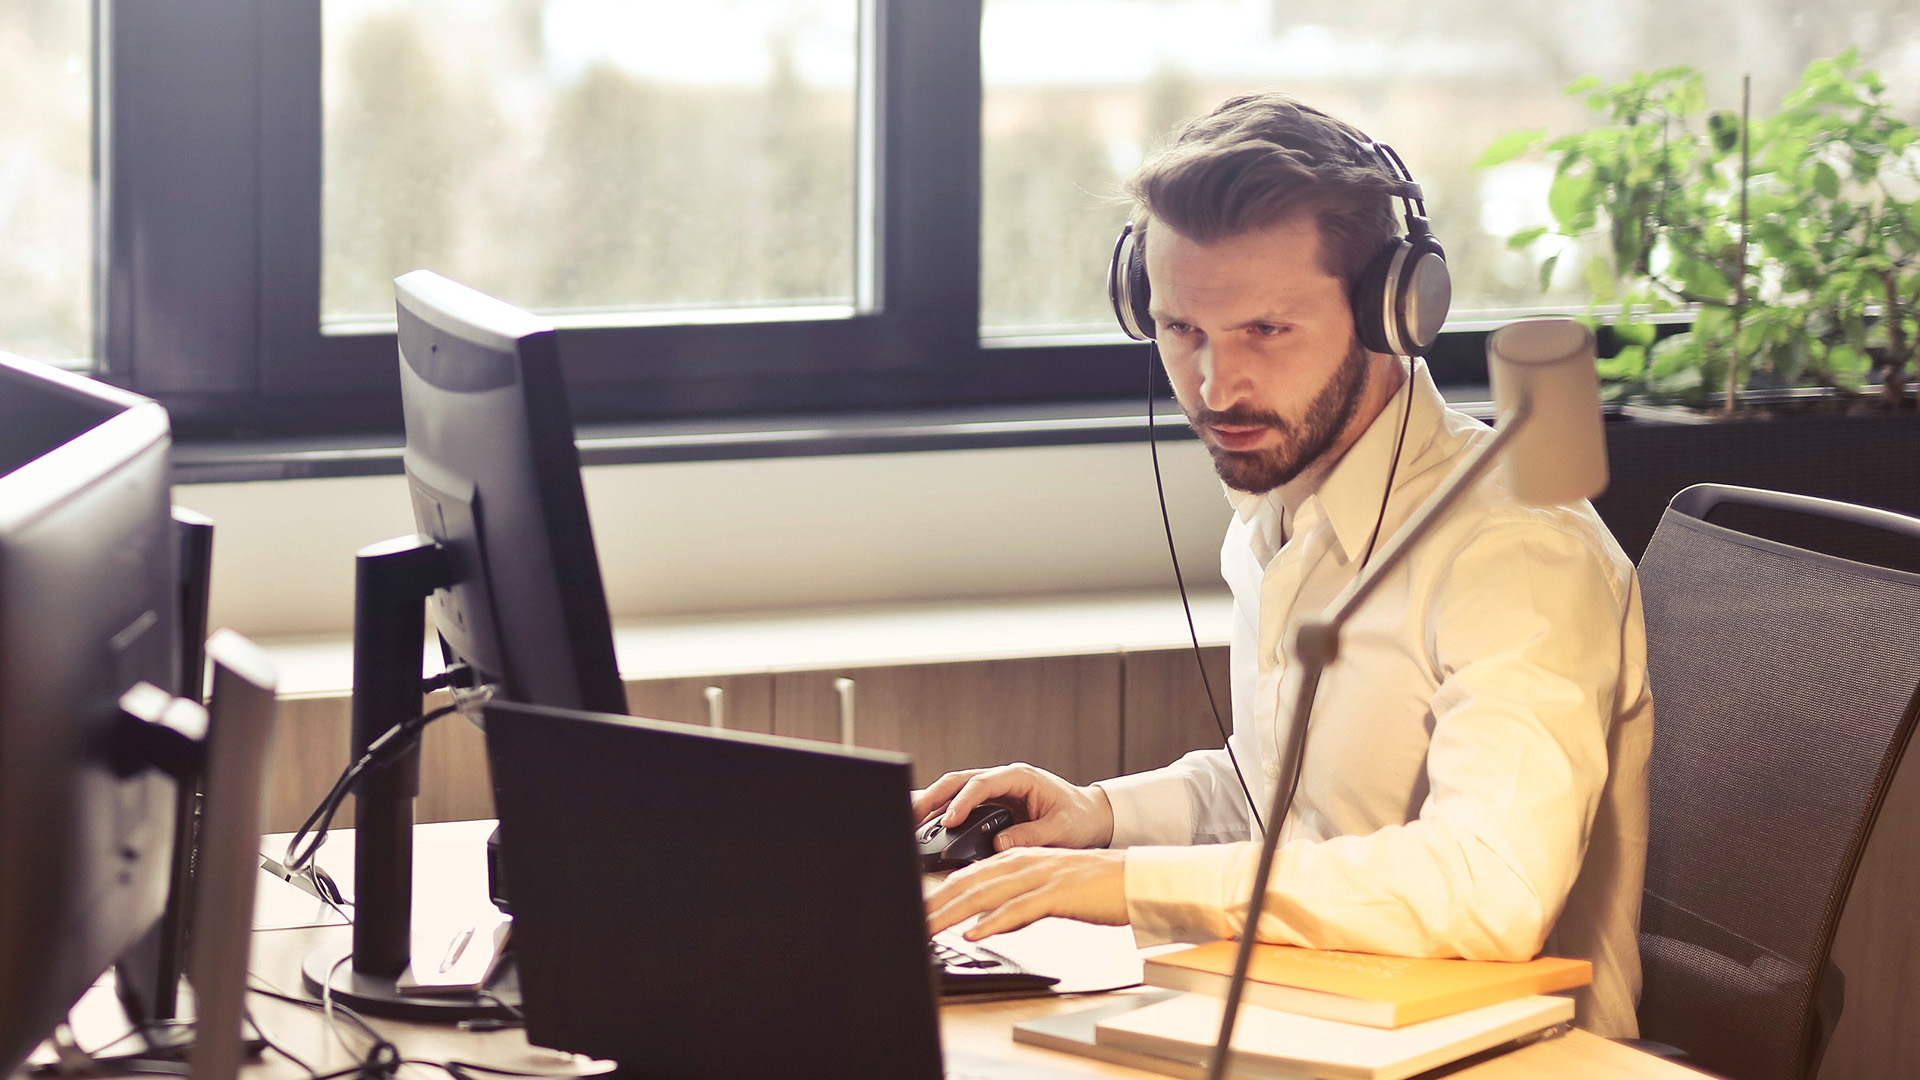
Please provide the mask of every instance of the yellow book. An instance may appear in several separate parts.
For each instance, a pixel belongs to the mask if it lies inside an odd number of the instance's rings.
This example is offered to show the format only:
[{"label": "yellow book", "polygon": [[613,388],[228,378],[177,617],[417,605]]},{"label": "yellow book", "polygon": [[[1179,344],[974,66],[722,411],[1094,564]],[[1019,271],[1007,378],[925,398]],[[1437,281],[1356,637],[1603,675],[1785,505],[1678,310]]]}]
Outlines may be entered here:
[{"label": "yellow book", "polygon": [[[1248,1003],[1296,1014],[1381,1028],[1394,1028],[1518,998],[1576,988],[1591,983],[1592,969],[1589,961],[1547,957],[1522,962],[1400,957],[1263,944],[1254,946],[1244,998]],[[1222,940],[1149,958],[1145,964],[1145,981],[1151,985],[1224,997],[1233,968],[1238,942]]]}]

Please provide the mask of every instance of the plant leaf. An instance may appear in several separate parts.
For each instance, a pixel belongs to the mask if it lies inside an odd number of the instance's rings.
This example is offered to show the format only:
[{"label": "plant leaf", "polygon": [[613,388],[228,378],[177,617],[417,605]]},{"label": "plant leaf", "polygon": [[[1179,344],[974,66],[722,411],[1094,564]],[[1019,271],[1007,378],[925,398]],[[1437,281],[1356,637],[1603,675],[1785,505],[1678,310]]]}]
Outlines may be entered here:
[{"label": "plant leaf", "polygon": [[1604,257],[1596,255],[1588,261],[1583,273],[1583,278],[1590,295],[1591,302],[1597,305],[1611,302],[1615,297],[1616,291],[1612,273]]},{"label": "plant leaf", "polygon": [[1511,250],[1521,250],[1529,246],[1549,232],[1548,227],[1540,226],[1521,230],[1511,235],[1506,242],[1506,246]]},{"label": "plant leaf", "polygon": [[1538,280],[1540,289],[1543,293],[1549,290],[1561,253],[1557,252],[1544,259],[1538,271]]},{"label": "plant leaf", "polygon": [[1829,199],[1838,198],[1840,187],[1840,180],[1836,171],[1828,161],[1820,161],[1815,164],[1813,171],[1813,186],[1820,194]]},{"label": "plant leaf", "polygon": [[1614,357],[1598,360],[1596,366],[1600,379],[1612,381],[1638,381],[1643,375],[1647,365],[1647,350],[1641,345],[1624,346]]},{"label": "plant leaf", "polygon": [[1703,359],[1700,344],[1692,333],[1680,333],[1658,342],[1651,350],[1647,373],[1649,381],[1670,379],[1678,372],[1698,369]]},{"label": "plant leaf", "polygon": [[1657,328],[1653,323],[1621,321],[1613,325],[1612,330],[1615,336],[1622,342],[1643,347],[1651,346],[1657,337]]},{"label": "plant leaf", "polygon": [[1530,150],[1545,137],[1546,128],[1534,128],[1505,133],[1497,137],[1473,164],[1474,169],[1487,168],[1507,162]]},{"label": "plant leaf", "polygon": [[1549,189],[1548,202],[1551,212],[1564,229],[1569,229],[1577,220],[1592,194],[1593,184],[1591,176],[1585,174],[1563,171],[1556,176]]}]

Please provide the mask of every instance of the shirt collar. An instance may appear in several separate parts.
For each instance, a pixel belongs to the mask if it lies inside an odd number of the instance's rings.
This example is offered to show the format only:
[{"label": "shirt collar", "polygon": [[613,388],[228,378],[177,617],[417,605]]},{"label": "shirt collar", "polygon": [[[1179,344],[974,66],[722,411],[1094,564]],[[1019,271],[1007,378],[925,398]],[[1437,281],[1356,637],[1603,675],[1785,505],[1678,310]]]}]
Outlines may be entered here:
[{"label": "shirt collar", "polygon": [[[1356,557],[1366,544],[1380,515],[1381,503],[1389,469],[1394,468],[1394,488],[1401,487],[1416,471],[1410,464],[1437,433],[1446,406],[1423,361],[1415,359],[1412,379],[1403,379],[1399,389],[1355,444],[1329,468],[1311,469],[1281,487],[1262,495],[1226,489],[1240,521],[1247,522],[1265,506],[1276,514],[1285,509],[1290,522],[1311,501],[1316,501],[1332,527],[1336,542],[1349,558]],[[1393,463],[1403,411],[1411,408],[1398,468]]]}]

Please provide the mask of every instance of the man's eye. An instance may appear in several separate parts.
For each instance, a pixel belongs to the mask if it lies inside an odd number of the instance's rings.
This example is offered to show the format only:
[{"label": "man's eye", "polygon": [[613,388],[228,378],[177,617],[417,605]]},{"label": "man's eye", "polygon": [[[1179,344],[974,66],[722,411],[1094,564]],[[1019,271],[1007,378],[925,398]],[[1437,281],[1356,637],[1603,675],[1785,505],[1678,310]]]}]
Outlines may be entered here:
[{"label": "man's eye", "polygon": [[1254,326],[1255,332],[1264,337],[1276,337],[1287,333],[1290,328],[1281,324],[1259,323]]}]

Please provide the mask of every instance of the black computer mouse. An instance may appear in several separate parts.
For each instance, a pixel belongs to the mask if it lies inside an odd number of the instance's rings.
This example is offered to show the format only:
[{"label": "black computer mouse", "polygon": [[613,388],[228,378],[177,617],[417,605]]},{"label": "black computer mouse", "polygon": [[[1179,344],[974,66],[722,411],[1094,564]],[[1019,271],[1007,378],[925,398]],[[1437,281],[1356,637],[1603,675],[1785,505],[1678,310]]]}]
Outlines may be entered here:
[{"label": "black computer mouse", "polygon": [[923,871],[949,870],[983,859],[995,853],[994,836],[1018,820],[1013,811],[1006,807],[994,804],[982,804],[974,809],[961,824],[952,828],[942,826],[938,818],[922,826],[917,834]]}]

